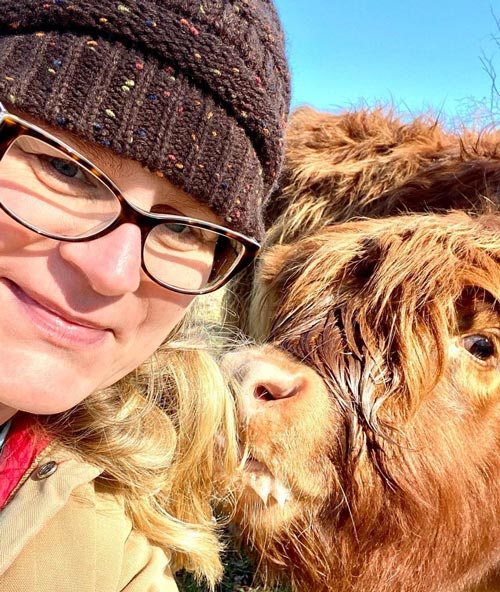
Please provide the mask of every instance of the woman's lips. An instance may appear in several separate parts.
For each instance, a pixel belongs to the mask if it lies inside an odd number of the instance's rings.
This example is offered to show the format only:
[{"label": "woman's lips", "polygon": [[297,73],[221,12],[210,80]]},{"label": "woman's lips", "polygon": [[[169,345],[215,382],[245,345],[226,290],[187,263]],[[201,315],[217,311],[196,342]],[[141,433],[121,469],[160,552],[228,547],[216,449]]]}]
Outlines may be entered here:
[{"label": "woman's lips", "polygon": [[79,321],[69,318],[64,313],[60,313],[48,308],[27,294],[22,288],[12,281],[5,279],[5,283],[20,305],[22,309],[35,327],[52,341],[59,345],[81,347],[95,344],[105,339],[108,334],[113,332],[109,329],[83,324]]}]

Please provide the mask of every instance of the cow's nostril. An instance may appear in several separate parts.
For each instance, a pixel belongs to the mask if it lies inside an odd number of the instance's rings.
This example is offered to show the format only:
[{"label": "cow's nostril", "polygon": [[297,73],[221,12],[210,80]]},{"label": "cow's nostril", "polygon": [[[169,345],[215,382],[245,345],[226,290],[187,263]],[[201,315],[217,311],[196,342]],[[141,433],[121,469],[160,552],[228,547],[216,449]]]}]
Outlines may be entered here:
[{"label": "cow's nostril", "polygon": [[282,384],[276,381],[268,384],[258,384],[254,389],[254,397],[261,401],[272,401],[286,399],[294,396],[299,393],[301,382],[296,383],[288,381]]},{"label": "cow's nostril", "polygon": [[262,385],[258,385],[255,389],[254,391],[254,395],[256,399],[268,401],[273,400],[275,399],[266,387]]}]

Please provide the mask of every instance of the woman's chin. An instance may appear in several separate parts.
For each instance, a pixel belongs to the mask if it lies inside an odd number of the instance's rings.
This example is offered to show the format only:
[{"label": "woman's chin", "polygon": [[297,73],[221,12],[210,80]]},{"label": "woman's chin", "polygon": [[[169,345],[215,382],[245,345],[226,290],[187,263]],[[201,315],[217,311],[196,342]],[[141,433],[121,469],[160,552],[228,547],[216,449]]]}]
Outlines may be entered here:
[{"label": "woman's chin", "polygon": [[34,414],[53,414],[63,412],[75,406],[105,383],[105,377],[97,375],[84,369],[78,369],[75,365],[62,360],[32,352],[23,352],[23,355],[16,355],[16,351],[11,349],[2,356],[0,362],[0,406]]},{"label": "woman's chin", "polygon": [[89,391],[76,389],[69,394],[61,391],[55,392],[50,389],[46,390],[40,389],[34,393],[33,389],[28,386],[17,392],[15,397],[3,396],[3,386],[0,380],[0,392],[2,393],[0,403],[0,419],[2,416],[2,408],[14,410],[14,413],[20,411],[32,414],[41,415],[50,415],[64,412],[76,406],[87,397],[90,393]]}]

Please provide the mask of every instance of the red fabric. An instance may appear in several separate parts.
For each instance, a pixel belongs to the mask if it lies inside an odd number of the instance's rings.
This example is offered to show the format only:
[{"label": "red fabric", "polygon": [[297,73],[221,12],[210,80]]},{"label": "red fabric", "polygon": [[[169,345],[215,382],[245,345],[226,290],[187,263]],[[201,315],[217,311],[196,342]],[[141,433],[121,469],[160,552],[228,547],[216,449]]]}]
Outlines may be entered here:
[{"label": "red fabric", "polygon": [[9,496],[38,455],[51,441],[49,437],[36,428],[34,419],[28,415],[18,414],[14,418],[0,457],[0,508],[3,507]]}]

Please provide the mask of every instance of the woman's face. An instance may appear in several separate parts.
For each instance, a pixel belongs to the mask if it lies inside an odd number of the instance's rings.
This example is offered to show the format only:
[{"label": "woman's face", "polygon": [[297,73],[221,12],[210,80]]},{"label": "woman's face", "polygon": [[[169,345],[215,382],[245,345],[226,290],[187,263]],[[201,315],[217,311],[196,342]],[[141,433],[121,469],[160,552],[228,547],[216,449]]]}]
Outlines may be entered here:
[{"label": "woman's face", "polygon": [[[141,240],[139,227],[127,223],[96,240],[78,243],[62,242],[40,236],[21,226],[0,210],[0,424],[18,410],[43,414],[56,413],[71,408],[97,389],[111,385],[132,370],[153,353],[183,316],[193,297],[172,292],[154,283],[141,271]],[[144,169],[139,163],[118,157],[108,150],[84,143],[57,131],[48,129],[61,139],[78,149],[113,179],[127,199],[148,211],[155,206],[166,205],[169,211],[217,223],[217,217],[206,207],[167,181]]]}]

